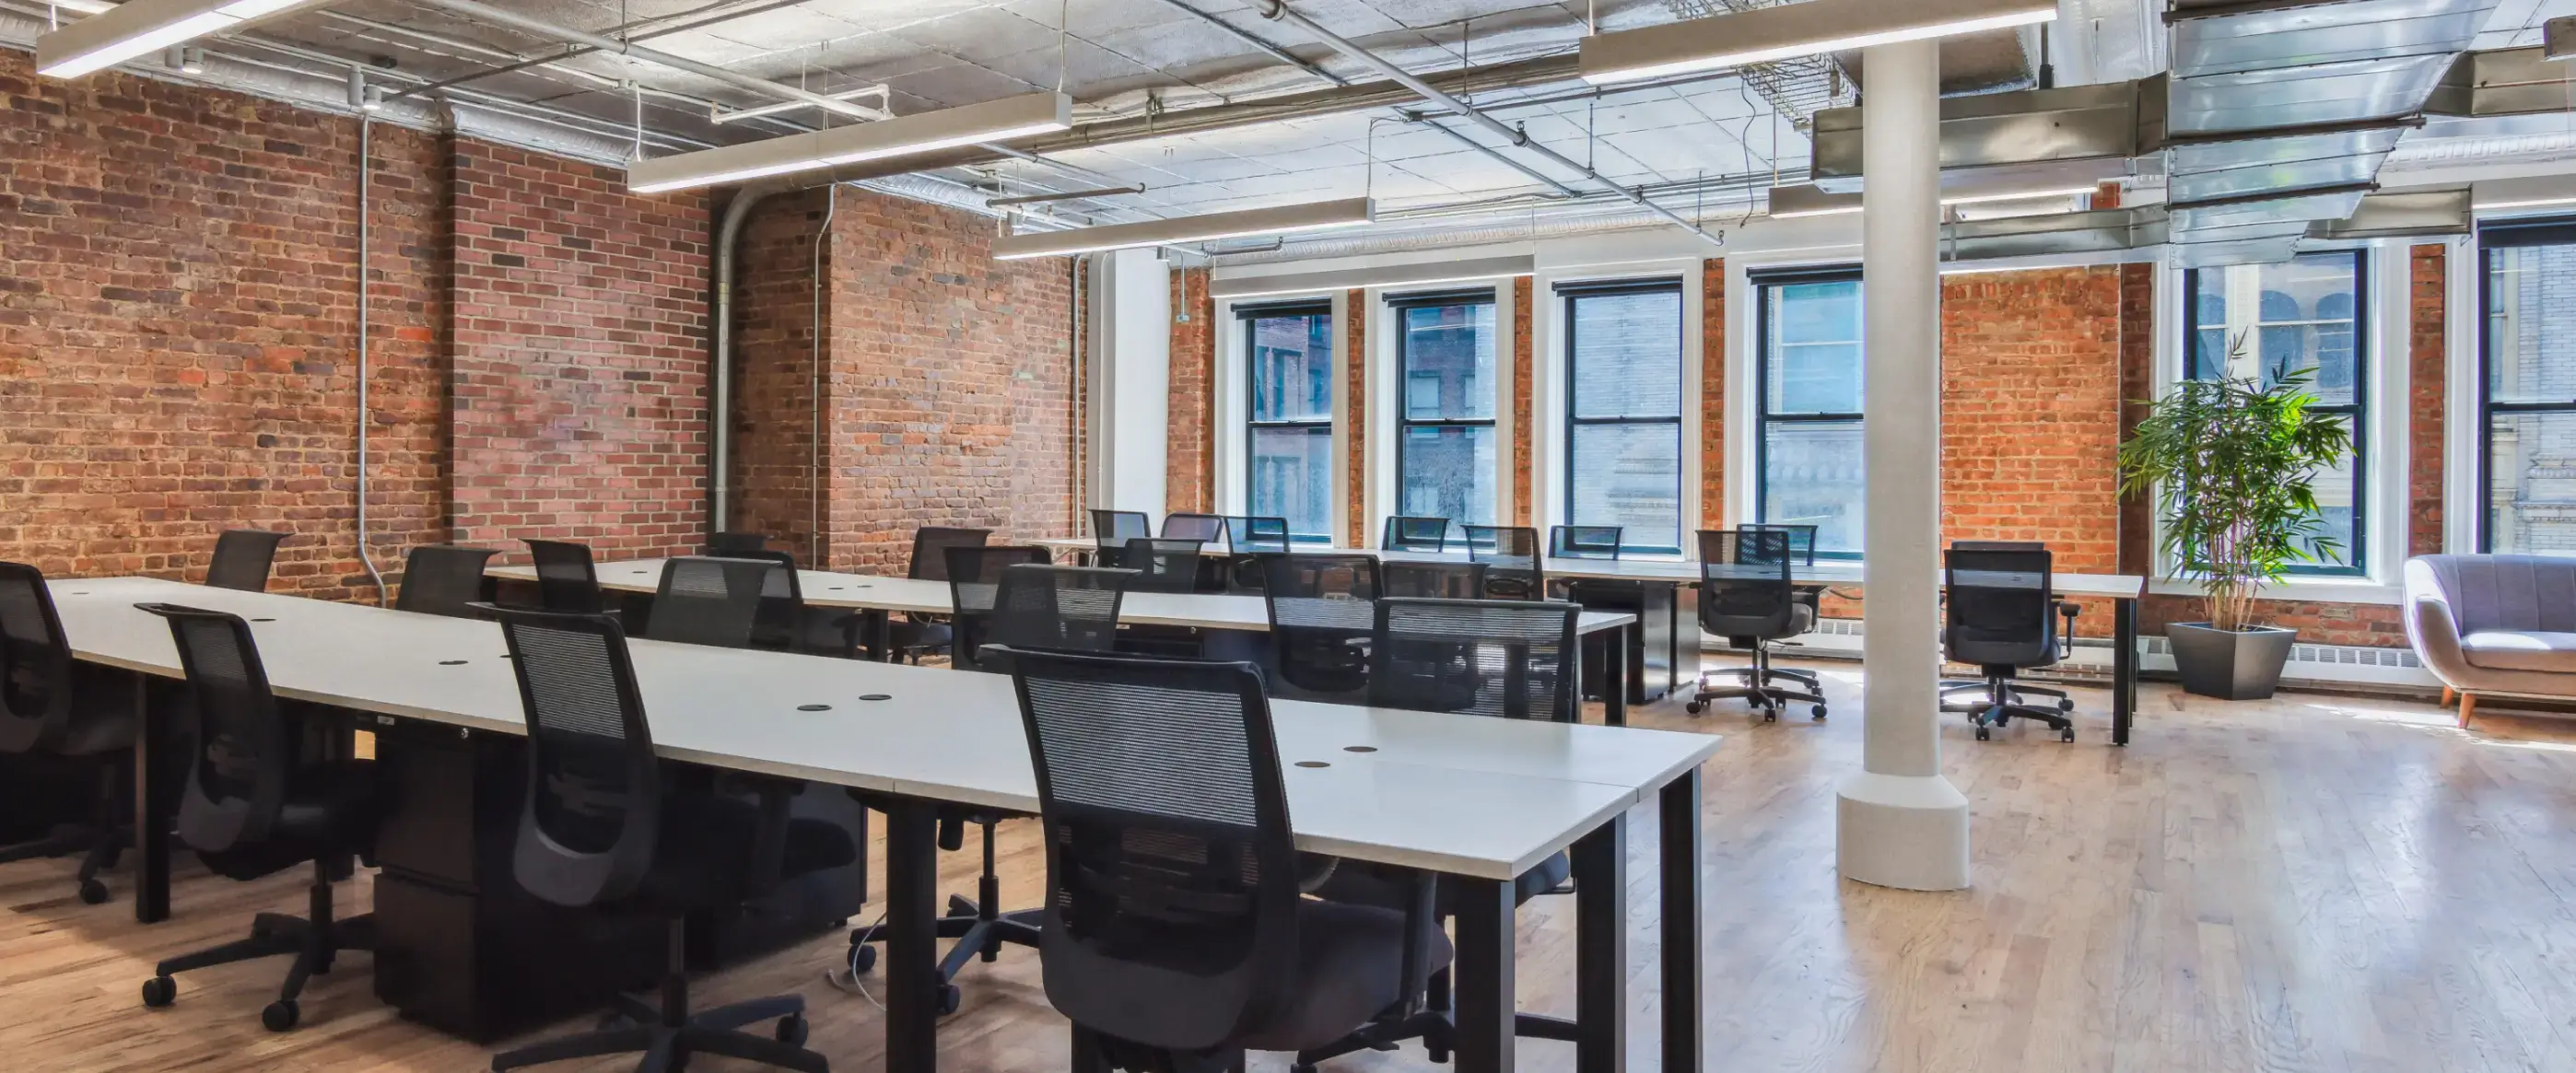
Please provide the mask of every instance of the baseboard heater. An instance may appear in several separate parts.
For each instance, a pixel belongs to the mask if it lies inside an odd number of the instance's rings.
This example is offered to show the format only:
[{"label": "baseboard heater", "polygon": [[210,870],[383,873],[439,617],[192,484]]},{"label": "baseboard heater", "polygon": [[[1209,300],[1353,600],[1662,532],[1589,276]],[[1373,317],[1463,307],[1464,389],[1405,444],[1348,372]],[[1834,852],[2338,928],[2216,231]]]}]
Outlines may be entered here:
[{"label": "baseboard heater", "polygon": [[[2327,688],[2432,694],[2441,686],[2410,649],[2297,643],[2282,677],[2285,684],[2305,684]],[[1808,635],[1773,646],[1782,654],[1797,657],[1858,660],[1862,651],[1863,621],[1845,618],[1823,618]],[[2106,637],[2079,636],[2072,655],[2052,673],[2081,678],[2108,677],[2112,664],[2112,645]],[[2149,677],[2170,678],[2174,668],[2169,641],[2158,633],[2140,637],[2141,672]],[[1703,634],[1703,651],[1720,655],[1728,649],[1723,638]]]}]

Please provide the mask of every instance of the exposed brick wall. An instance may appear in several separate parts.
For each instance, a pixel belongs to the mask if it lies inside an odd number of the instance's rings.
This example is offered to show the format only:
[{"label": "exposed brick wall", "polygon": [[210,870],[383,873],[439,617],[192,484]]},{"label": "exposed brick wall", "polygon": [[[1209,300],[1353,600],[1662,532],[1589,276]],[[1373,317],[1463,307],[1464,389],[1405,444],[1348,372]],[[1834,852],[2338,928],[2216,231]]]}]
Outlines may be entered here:
[{"label": "exposed brick wall", "polygon": [[[2269,624],[2298,630],[2300,642],[2371,647],[2408,647],[2400,607],[2394,605],[2331,603],[2308,601],[2262,600],[2255,603],[2256,620]],[[2207,621],[2206,607],[2197,595],[2152,595],[2141,601],[2139,612],[2142,636],[2160,636],[2168,622]]]},{"label": "exposed brick wall", "polygon": [[1942,506],[1944,539],[2045,540],[2061,570],[2107,573],[2116,567],[2117,517],[2114,475],[2120,412],[2119,380],[2121,305],[2119,270],[2108,266],[1949,275],[1942,284]]},{"label": "exposed brick wall", "polygon": [[587,542],[602,559],[683,554],[702,546],[704,533],[710,216],[706,197],[697,194],[643,197],[626,194],[623,172],[500,146],[457,141],[453,166],[456,246],[454,272],[453,524],[458,541],[509,548],[521,537],[538,536]]},{"label": "exposed brick wall", "polygon": [[1206,268],[1178,268],[1171,272],[1173,322],[1169,338],[1170,400],[1167,420],[1171,431],[1167,452],[1167,510],[1174,512],[1209,512],[1215,509],[1213,490],[1213,386],[1215,337],[1214,308],[1208,290],[1210,270]]},{"label": "exposed brick wall", "polygon": [[835,570],[901,570],[908,559],[913,531],[924,524],[994,528],[997,540],[1029,540],[1074,531],[1071,351],[1071,277],[1067,258],[995,261],[990,253],[991,222],[975,214],[858,191],[840,193],[828,263],[830,364],[826,390],[833,440],[830,446],[828,562]]},{"label": "exposed brick wall", "polygon": [[[373,596],[355,557],[357,125],[354,120],[110,73],[68,83],[34,78],[27,53],[0,49],[0,344],[0,558],[30,562],[52,574],[201,577],[218,531],[245,526],[293,532],[274,569],[272,588],[325,597]],[[444,190],[436,138],[379,126],[375,144],[371,465],[372,547],[390,575],[408,547],[443,537],[441,453]]]},{"label": "exposed brick wall", "polygon": [[1727,346],[1725,259],[1713,258],[1703,262],[1702,357],[1703,424],[1701,454],[1701,528],[1724,528],[1725,520],[1724,478],[1725,472],[1725,381]]},{"label": "exposed brick wall", "polygon": [[1535,300],[1534,277],[1522,276],[1512,280],[1515,361],[1512,372],[1511,401],[1514,436],[1510,448],[1513,466],[1512,525],[1529,526],[1534,510],[1532,480],[1532,440],[1535,430],[1533,406],[1533,376],[1540,359],[1532,342]]},{"label": "exposed brick wall", "polygon": [[[2154,395],[2155,295],[2158,266],[2151,264],[2125,264],[2120,266],[2120,439],[2124,444],[2146,413],[2146,401]],[[2144,495],[2130,495],[2120,499],[2118,568],[2124,574],[2143,575],[2152,572],[2154,558],[2152,517]]]},{"label": "exposed brick wall", "polygon": [[1365,431],[1369,428],[1366,408],[1365,375],[1371,357],[1366,334],[1368,303],[1365,289],[1347,289],[1344,306],[1342,352],[1346,378],[1341,386],[1347,400],[1346,517],[1344,543],[1346,547],[1362,547],[1370,542],[1366,502],[1367,442]]},{"label": "exposed brick wall", "polygon": [[769,534],[773,546],[794,552],[805,562],[821,562],[814,524],[816,501],[813,413],[816,342],[815,260],[825,204],[824,190],[771,197],[755,208],[744,226],[736,271],[734,354],[736,402],[728,528]]},{"label": "exposed brick wall", "polygon": [[2410,555],[2439,554],[2443,549],[2443,492],[2447,374],[2446,305],[2446,245],[2422,244],[2410,248],[2410,348],[2409,487]]}]

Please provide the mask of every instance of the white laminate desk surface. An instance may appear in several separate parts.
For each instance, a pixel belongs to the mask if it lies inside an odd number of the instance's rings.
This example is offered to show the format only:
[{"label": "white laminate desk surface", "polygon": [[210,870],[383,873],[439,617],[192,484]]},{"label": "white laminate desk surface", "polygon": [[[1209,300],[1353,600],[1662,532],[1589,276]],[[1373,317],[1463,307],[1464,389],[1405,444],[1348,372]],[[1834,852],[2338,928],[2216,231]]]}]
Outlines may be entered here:
[{"label": "white laminate desk surface", "polygon": [[[799,570],[799,589],[808,606],[879,610],[923,614],[951,614],[954,608],[948,582]],[[1132,625],[1159,625],[1266,632],[1269,627],[1267,610],[1261,597],[1232,594],[1129,592],[1122,599],[1120,621]],[[655,593],[665,560],[648,559],[599,564],[593,568],[601,586],[615,591]],[[1586,634],[1631,624],[1636,616],[1622,612],[1585,611],[1578,619],[1577,632]],[[535,580],[533,567],[503,566],[488,571],[494,576],[523,581]]]},{"label": "white laminate desk surface", "polygon": [[[1492,879],[1512,878],[1712,755],[1720,742],[1714,736],[1278,701],[1273,717],[1300,849]],[[635,640],[633,661],[658,750],[668,757],[722,767],[1017,811],[1038,808],[1025,739],[1008,678],[979,673]],[[490,731],[524,733],[519,699],[498,625],[292,597],[238,592],[152,579],[55,580],[50,586],[74,652],[85,659],[172,678],[181,673],[167,624],[132,605],[155,600],[228,611],[250,619],[273,687],[282,696]]]}]

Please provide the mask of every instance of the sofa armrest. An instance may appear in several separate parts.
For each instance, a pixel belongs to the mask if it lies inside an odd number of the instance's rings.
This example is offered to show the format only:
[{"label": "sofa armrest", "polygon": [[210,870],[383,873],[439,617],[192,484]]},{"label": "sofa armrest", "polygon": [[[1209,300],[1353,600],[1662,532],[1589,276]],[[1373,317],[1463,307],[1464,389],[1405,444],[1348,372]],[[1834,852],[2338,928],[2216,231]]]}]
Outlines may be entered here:
[{"label": "sofa armrest", "polygon": [[2419,559],[2407,562],[2404,572],[2404,624],[2411,644],[2418,658],[2446,685],[2456,688],[2475,675],[2461,648],[2461,633],[2447,593],[2441,588],[2431,564]]}]

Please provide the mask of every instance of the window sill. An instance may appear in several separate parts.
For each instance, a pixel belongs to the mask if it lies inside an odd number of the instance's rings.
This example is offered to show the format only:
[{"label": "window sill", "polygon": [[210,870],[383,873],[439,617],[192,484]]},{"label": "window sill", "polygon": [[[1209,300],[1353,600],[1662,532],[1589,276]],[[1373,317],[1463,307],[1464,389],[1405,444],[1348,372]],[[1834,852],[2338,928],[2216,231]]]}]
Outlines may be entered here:
[{"label": "window sill", "polygon": [[[2257,597],[2263,599],[2327,603],[2368,604],[2394,606],[2402,603],[2402,587],[2378,583],[2366,578],[2293,578],[2280,584],[2265,587]],[[2203,591],[2197,583],[2189,580],[2157,577],[2149,581],[2149,594],[2160,595],[2201,596]]]}]

